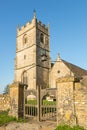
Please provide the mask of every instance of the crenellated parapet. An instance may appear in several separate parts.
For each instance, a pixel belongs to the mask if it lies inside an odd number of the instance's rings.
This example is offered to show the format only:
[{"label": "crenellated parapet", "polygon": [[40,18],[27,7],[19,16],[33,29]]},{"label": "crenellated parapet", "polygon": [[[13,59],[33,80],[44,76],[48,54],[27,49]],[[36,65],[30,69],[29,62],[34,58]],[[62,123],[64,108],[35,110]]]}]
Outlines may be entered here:
[{"label": "crenellated parapet", "polygon": [[47,26],[40,21],[36,22],[41,26],[48,30],[48,26]]},{"label": "crenellated parapet", "polygon": [[37,29],[41,31],[43,33],[44,31],[44,34],[48,35],[49,33],[49,27],[41,22],[42,21],[38,21],[37,24]]},{"label": "crenellated parapet", "polygon": [[37,19],[35,18],[34,17],[30,23],[30,21],[26,23],[27,24],[20,27],[17,27],[17,36],[18,36],[24,33],[24,32],[28,32],[27,31],[32,29],[32,28],[36,26],[36,23]]},{"label": "crenellated parapet", "polygon": [[19,36],[24,33],[34,28],[35,27],[37,27],[37,29],[41,30],[41,31],[46,33],[47,34],[49,30],[49,29],[48,25],[43,24],[41,21],[37,21],[36,17],[34,17],[31,22],[29,21],[24,25],[20,27],[18,25],[17,30],[17,36]]}]

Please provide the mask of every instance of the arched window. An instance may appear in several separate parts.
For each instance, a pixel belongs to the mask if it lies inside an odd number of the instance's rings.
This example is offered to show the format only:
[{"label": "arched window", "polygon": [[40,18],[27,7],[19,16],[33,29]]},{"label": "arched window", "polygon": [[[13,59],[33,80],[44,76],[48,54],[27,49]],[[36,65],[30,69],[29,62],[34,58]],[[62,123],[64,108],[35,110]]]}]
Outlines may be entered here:
[{"label": "arched window", "polygon": [[28,83],[27,72],[25,70],[22,75],[22,83],[27,84]]},{"label": "arched window", "polygon": [[40,37],[40,42],[43,43],[44,43],[44,36],[41,32]]},{"label": "arched window", "polygon": [[46,36],[45,40],[45,44],[48,45],[48,38]]},{"label": "arched window", "polygon": [[25,34],[23,38],[23,45],[25,46],[27,44],[28,40],[28,38],[26,34]]}]

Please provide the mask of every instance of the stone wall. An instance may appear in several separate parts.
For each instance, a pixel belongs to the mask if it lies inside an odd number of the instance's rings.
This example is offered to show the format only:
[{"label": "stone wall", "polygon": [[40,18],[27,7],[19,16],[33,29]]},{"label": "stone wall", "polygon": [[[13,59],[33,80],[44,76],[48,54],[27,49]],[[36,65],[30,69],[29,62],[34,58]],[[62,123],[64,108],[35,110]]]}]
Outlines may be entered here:
[{"label": "stone wall", "polygon": [[[87,128],[87,85],[83,84],[82,82],[77,79],[76,79],[73,77],[62,77],[57,80],[57,124],[66,123],[70,125],[77,125],[75,124],[85,127],[83,128]],[[24,86],[18,82],[19,83],[14,83],[10,85],[10,95],[5,95],[7,94],[1,95],[0,96],[0,110],[5,110],[10,109],[10,115],[18,117],[22,115],[23,117],[23,109],[24,101],[23,103],[24,96],[23,91],[24,93]]]},{"label": "stone wall", "polygon": [[10,95],[8,94],[0,94],[0,111],[2,111],[10,109]]},{"label": "stone wall", "polygon": [[10,111],[9,110],[9,115],[19,118],[17,117],[23,117],[23,113],[24,99],[24,85],[18,82],[16,82],[14,83],[9,86],[10,88],[10,94],[1,94],[0,97],[0,111],[4,111],[9,109]]},{"label": "stone wall", "polygon": [[10,93],[11,101],[11,105],[9,114],[18,118],[19,117],[23,117],[23,109],[24,103],[23,105],[24,101],[24,88],[23,84],[19,83],[20,82],[16,82],[10,85]]},{"label": "stone wall", "polygon": [[57,81],[57,102],[58,100],[57,105],[57,112],[58,110],[57,119],[58,119],[57,122],[58,124],[62,124],[60,123],[64,124],[65,123],[69,125],[74,125],[76,124],[76,120],[74,114],[75,113],[74,106],[74,94],[73,96],[74,92],[73,87],[74,83],[73,85],[74,78],[72,77],[66,77],[64,78],[59,78]]},{"label": "stone wall", "polygon": [[79,124],[84,127],[84,125],[87,129],[87,86],[85,86],[80,83],[75,83],[75,107],[77,119],[78,124]]},{"label": "stone wall", "polygon": [[78,125],[82,126],[87,129],[87,85],[82,84],[82,82],[80,80],[76,79],[73,77],[62,77],[64,78],[59,78],[57,81],[57,98],[58,96],[57,102],[58,100],[57,105],[57,112],[58,110],[57,118],[57,122],[58,124],[65,123],[69,124],[70,125]]}]

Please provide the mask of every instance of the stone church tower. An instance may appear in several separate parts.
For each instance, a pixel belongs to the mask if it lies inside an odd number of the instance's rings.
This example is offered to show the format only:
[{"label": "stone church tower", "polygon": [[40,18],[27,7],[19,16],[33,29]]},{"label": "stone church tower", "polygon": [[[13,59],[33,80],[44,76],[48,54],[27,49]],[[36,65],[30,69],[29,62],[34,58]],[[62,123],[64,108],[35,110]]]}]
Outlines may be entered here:
[{"label": "stone church tower", "polygon": [[31,88],[35,89],[38,87],[36,86],[41,86],[43,88],[48,86],[49,81],[49,77],[50,61],[49,62],[50,57],[49,38],[49,27],[46,26],[36,19],[36,15],[34,13],[34,17],[31,22],[29,22],[24,26],[20,27],[22,28],[17,28],[16,46],[16,50],[15,67],[15,77],[14,81],[17,82],[21,82],[27,84],[28,84],[28,88],[31,89]]}]

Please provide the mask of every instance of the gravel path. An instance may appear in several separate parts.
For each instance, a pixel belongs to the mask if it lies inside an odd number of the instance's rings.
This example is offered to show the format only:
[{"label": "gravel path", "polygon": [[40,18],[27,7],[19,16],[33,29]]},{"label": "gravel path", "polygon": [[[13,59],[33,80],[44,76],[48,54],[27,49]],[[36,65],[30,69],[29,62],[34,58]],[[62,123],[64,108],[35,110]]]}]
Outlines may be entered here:
[{"label": "gravel path", "polygon": [[56,128],[55,125],[54,125],[51,123],[45,123],[47,122],[43,123],[36,124],[38,123],[34,124],[36,123],[29,124],[31,123],[17,123],[13,122],[6,125],[7,126],[0,127],[0,130],[54,130]]}]

